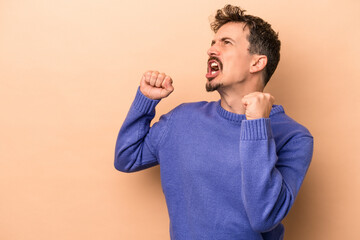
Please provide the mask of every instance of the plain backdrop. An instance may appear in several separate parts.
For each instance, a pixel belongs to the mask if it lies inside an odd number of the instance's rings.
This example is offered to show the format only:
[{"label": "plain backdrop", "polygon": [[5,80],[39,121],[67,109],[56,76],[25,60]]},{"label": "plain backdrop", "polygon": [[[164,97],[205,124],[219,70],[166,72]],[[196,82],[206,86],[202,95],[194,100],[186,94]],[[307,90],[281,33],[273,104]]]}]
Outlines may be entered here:
[{"label": "plain backdrop", "polygon": [[219,0],[177,1],[160,0],[144,1],[86,0],[1,0],[0,8],[0,240],[120,239],[124,240],[157,239],[169,239],[169,221],[159,175],[159,166],[133,174],[120,173],[113,168],[114,147],[118,132],[135,95],[142,74],[148,70],[159,70],[173,76],[175,92],[158,105],[156,119],[182,102],[218,100],[218,94],[205,92],[207,51],[213,36],[209,23],[216,10],[229,3],[241,6],[250,14],[257,15],[270,22],[282,41],[281,60],[277,70],[266,89],[276,97],[276,103],[284,106],[286,113],[308,128],[315,138],[315,149],[312,163],[294,206],[284,222],[286,229],[285,240],[321,240],[354,239],[358,238],[360,208],[359,105],[360,70],[359,66],[360,46],[360,2],[356,0],[333,1],[329,0],[309,1],[262,0],[226,1]]}]

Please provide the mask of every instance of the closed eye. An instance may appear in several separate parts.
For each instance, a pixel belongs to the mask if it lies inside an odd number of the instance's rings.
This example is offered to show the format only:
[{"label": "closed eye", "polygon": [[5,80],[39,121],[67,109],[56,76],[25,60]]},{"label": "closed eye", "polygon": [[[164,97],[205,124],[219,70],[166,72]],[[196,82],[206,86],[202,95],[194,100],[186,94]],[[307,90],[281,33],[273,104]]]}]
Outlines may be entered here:
[{"label": "closed eye", "polygon": [[[232,40],[233,42],[233,40],[227,37],[226,37],[224,38],[223,38],[220,40],[224,45],[233,44]],[[211,47],[212,46],[216,44],[216,42],[214,39],[211,43]]]},{"label": "closed eye", "polygon": [[224,45],[229,45],[229,44],[233,45],[234,40],[228,37],[225,37],[220,40],[222,41]]}]

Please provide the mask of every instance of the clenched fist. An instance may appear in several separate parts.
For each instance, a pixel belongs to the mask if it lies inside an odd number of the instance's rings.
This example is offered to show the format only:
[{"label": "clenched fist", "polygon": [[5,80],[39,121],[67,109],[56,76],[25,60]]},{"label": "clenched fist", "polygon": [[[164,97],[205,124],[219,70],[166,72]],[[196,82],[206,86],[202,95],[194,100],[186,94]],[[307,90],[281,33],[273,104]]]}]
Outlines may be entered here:
[{"label": "clenched fist", "polygon": [[145,72],[141,80],[140,85],[140,90],[142,94],[151,99],[158,100],[159,100],[168,96],[174,91],[174,87],[172,85],[172,78],[164,73],[160,73],[157,71],[148,71],[146,72]]},{"label": "clenched fist", "polygon": [[246,119],[249,120],[257,119],[262,118],[268,118],[270,114],[275,98],[271,95],[268,93],[258,92],[254,92],[247,95],[242,98],[242,103],[244,104],[245,110]]}]

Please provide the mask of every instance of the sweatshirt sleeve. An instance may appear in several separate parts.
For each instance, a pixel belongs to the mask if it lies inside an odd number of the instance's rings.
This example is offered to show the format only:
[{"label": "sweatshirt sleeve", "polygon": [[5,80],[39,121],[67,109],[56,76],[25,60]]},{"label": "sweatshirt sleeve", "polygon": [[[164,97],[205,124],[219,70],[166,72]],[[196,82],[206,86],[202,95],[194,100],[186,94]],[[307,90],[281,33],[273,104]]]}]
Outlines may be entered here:
[{"label": "sweatshirt sleeve", "polygon": [[159,122],[155,123],[150,129],[150,124],[155,115],[155,108],[159,101],[150,99],[143,95],[139,89],[138,90],[135,99],[131,106],[127,116],[119,132],[115,148],[115,160],[114,165],[117,170],[124,172],[134,172],[154,166],[158,164],[157,153],[157,147],[165,131],[167,122],[170,114],[165,115],[160,118]]},{"label": "sweatshirt sleeve", "polygon": [[242,197],[249,220],[253,229],[258,232],[266,232],[271,230],[279,224],[287,214],[294,202],[296,196],[303,181],[311,160],[313,151],[313,137],[309,134],[305,134],[291,138],[282,148],[277,154],[275,142],[273,137],[269,118],[261,118],[263,119],[247,120],[243,121],[241,128],[240,139],[240,156],[242,180]]}]

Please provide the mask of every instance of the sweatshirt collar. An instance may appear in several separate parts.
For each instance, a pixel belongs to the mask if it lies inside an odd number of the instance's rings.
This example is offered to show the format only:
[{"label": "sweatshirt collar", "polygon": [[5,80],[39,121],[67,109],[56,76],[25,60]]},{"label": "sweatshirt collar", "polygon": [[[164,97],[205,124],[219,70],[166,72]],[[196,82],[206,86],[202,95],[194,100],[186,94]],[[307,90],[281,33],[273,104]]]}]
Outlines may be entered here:
[{"label": "sweatshirt collar", "polygon": [[[230,112],[222,108],[219,100],[216,105],[217,111],[220,116],[230,121],[239,123],[243,120],[246,120],[246,118],[245,114],[238,114]],[[284,110],[282,106],[280,105],[273,105],[270,115],[271,116],[277,113],[283,112],[284,114]]]}]

